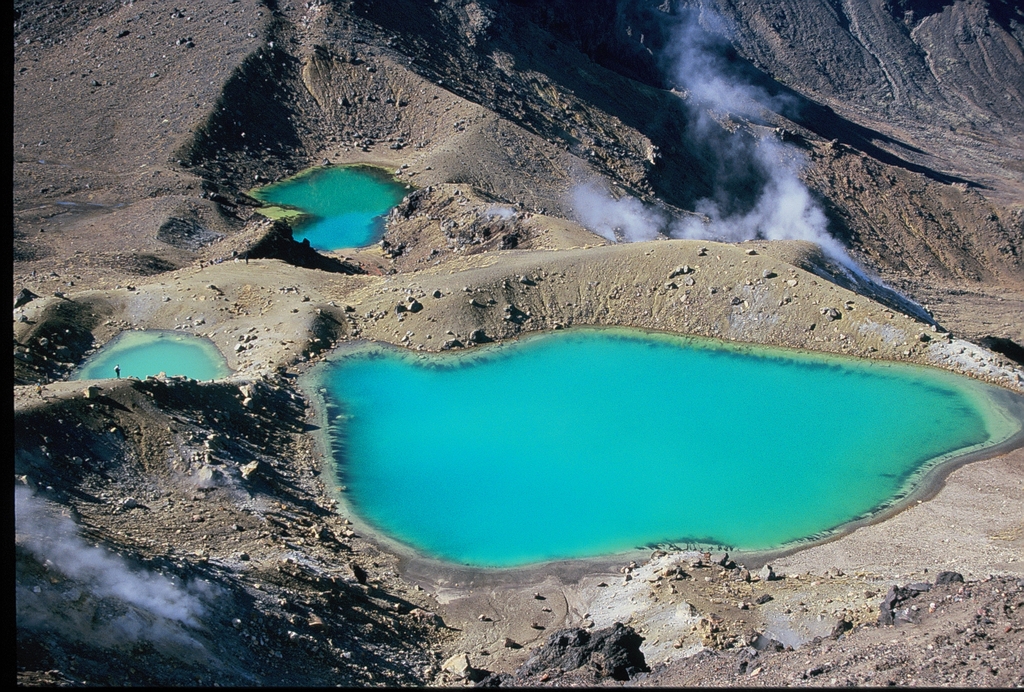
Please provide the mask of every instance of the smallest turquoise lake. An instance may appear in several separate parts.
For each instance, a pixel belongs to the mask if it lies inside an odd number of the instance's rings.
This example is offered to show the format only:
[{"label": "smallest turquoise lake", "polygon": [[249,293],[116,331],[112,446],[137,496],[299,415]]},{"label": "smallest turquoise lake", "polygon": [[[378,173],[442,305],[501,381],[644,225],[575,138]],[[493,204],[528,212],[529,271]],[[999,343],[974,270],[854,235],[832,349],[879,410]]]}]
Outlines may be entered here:
[{"label": "smallest turquoise lake", "polygon": [[293,225],[296,240],[307,240],[314,249],[328,251],[367,246],[379,240],[383,233],[384,215],[402,199],[406,192],[405,186],[395,181],[385,172],[368,166],[314,168],[297,176],[251,192],[253,197],[272,206],[260,211],[273,218],[288,218]]},{"label": "smallest turquoise lake", "polygon": [[77,380],[111,378],[116,377],[115,366],[120,366],[120,377],[135,377],[140,379],[163,372],[167,375],[181,375],[198,380],[207,380],[227,376],[231,372],[224,357],[214,344],[207,339],[168,331],[153,330],[124,332],[106,344],[83,364],[73,378]]}]

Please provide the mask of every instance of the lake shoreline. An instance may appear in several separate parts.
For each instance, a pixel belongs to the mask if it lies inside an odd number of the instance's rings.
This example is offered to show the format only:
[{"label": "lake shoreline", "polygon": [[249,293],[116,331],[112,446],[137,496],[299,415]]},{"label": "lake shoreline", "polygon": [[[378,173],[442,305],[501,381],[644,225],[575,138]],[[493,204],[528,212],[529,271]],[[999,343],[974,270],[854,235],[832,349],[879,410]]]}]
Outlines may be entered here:
[{"label": "lake shoreline", "polygon": [[[701,545],[673,551],[668,544],[591,557],[555,560],[512,567],[489,567],[465,565],[430,557],[391,537],[359,518],[343,492],[335,495],[341,511],[352,518],[358,531],[383,549],[398,555],[400,568],[404,577],[425,588],[443,587],[454,599],[458,593],[468,598],[473,589],[530,585],[554,576],[564,584],[577,583],[586,576],[605,573],[615,565],[648,560],[653,551],[666,552],[670,557],[693,557],[705,551],[720,553],[725,549],[719,545]],[[747,551],[729,549],[732,559],[752,570],[815,548],[841,541],[862,528],[881,525],[908,510],[933,499],[943,491],[950,476],[964,466],[1005,456],[1024,448],[1024,428],[1019,427],[1007,438],[974,450],[956,453],[938,463],[926,462],[909,489],[901,492],[896,499],[870,511],[870,516],[847,522],[820,535],[768,550]],[[304,390],[311,393],[322,431],[319,444],[326,460],[330,459],[330,442],[326,438],[331,429],[323,394],[325,370],[321,367],[308,371],[300,384]],[[987,388],[978,395],[998,397],[1008,413],[1024,421],[1024,397],[998,388]],[[390,345],[363,342],[347,344],[331,356],[332,360],[347,354],[387,349],[414,359],[416,355]],[[339,486],[333,462],[327,461],[329,485]],[[721,348],[745,350],[744,346],[722,343]],[[472,358],[472,352],[458,354]]]}]

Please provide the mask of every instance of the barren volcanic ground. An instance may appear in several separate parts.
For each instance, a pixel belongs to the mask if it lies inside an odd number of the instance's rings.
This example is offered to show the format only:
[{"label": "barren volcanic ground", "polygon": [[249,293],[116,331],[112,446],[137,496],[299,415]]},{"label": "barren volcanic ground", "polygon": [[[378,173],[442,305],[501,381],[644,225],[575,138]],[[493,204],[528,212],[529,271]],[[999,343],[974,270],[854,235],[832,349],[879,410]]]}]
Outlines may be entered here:
[{"label": "barren volcanic ground", "polygon": [[[884,516],[826,540],[775,554],[724,555],[664,546],[629,555],[504,570],[462,569],[394,549],[349,512],[328,461],[323,406],[309,373],[339,342],[370,339],[422,351],[458,350],[539,330],[615,325],[942,367],[1024,394],[1024,13],[1010,0],[917,0],[709,2],[522,0],[206,0],[61,3],[21,0],[14,2],[13,251],[17,661],[19,683],[29,685],[574,685],[1024,685],[1024,450],[1012,443],[942,472]],[[263,218],[248,191],[313,165],[380,165],[409,187],[376,246],[322,254],[294,240],[288,224]],[[211,383],[172,377],[69,381],[75,366],[126,329],[168,329],[206,336],[223,351],[234,374]]]}]

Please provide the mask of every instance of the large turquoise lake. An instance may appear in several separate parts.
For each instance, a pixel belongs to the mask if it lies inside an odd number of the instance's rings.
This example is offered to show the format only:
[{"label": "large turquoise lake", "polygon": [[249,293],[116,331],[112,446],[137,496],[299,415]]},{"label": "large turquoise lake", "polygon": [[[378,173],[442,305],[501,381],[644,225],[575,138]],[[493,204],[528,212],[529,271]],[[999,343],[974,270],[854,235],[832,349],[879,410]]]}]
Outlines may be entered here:
[{"label": "large turquoise lake", "polygon": [[168,375],[183,375],[200,381],[227,376],[231,372],[223,355],[211,341],[204,338],[164,330],[125,331],[106,344],[83,364],[74,374],[74,379],[115,378],[115,366],[120,366],[120,377],[135,377],[141,379],[163,372]]},{"label": "large turquoise lake", "polygon": [[355,513],[381,533],[435,559],[478,566],[505,567],[556,559],[604,555],[656,544],[765,549],[816,536],[877,510],[905,493],[936,460],[1008,439],[1019,430],[1020,420],[1000,409],[979,383],[938,370],[779,351],[741,349],[716,342],[622,330],[576,329],[545,334],[457,355],[418,355],[375,345],[342,356],[328,365],[323,376],[339,482],[347,486],[347,499]]},{"label": "large turquoise lake", "polygon": [[406,188],[382,171],[370,166],[316,168],[278,183],[252,191],[252,196],[274,207],[263,210],[268,216],[293,219],[294,236],[299,240],[308,239],[314,249],[326,251],[366,246],[379,240],[383,232],[383,218],[404,196]]}]

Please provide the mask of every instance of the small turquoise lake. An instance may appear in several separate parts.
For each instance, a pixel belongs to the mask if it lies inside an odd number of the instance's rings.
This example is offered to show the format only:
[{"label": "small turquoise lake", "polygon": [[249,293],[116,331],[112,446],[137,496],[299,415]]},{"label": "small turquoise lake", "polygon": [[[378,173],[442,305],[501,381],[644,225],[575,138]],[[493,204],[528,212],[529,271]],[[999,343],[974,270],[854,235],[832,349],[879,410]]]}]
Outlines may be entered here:
[{"label": "small turquoise lake", "polygon": [[106,344],[86,361],[74,375],[74,379],[96,379],[116,377],[115,366],[120,366],[120,377],[135,377],[141,379],[164,372],[168,376],[181,375],[198,380],[216,379],[230,374],[225,358],[213,343],[207,339],[170,331],[151,330],[123,332]]},{"label": "small turquoise lake", "polygon": [[1005,441],[1020,431],[1020,416],[1003,409],[987,385],[935,369],[764,349],[742,348],[718,342],[627,330],[571,329],[453,354],[424,355],[375,344],[356,349],[326,364],[321,377],[338,480],[354,513],[378,532],[428,557],[472,566],[509,567],[551,560],[606,555],[657,544],[764,550],[815,537],[881,509],[907,493],[937,461]]},{"label": "small turquoise lake", "polygon": [[405,185],[396,182],[382,170],[366,166],[315,168],[289,179],[252,191],[251,196],[272,206],[260,211],[273,218],[290,218],[296,240],[308,239],[311,246],[317,250],[328,251],[367,246],[377,241],[382,237],[384,216],[406,195]]}]

